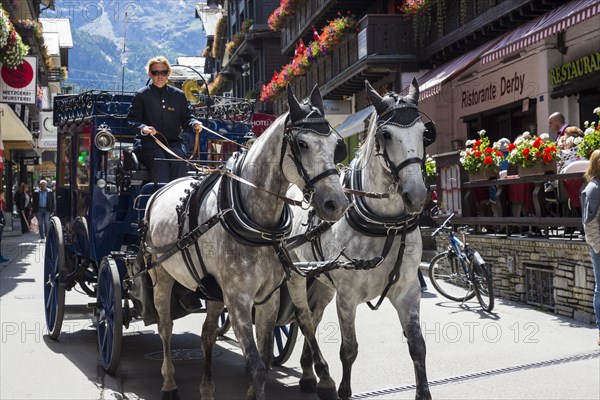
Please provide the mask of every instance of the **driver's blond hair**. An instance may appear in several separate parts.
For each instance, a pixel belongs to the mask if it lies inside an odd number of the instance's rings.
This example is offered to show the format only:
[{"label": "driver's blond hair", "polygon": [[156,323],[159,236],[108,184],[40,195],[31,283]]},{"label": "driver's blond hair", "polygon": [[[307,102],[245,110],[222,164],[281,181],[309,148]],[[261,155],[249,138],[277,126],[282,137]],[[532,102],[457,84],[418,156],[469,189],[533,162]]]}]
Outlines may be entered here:
[{"label": "driver's blond hair", "polygon": [[157,56],[148,60],[146,67],[146,72],[148,73],[150,72],[153,65],[158,64],[164,64],[167,68],[167,69],[170,75],[171,71],[171,67],[166,57],[162,56]]}]

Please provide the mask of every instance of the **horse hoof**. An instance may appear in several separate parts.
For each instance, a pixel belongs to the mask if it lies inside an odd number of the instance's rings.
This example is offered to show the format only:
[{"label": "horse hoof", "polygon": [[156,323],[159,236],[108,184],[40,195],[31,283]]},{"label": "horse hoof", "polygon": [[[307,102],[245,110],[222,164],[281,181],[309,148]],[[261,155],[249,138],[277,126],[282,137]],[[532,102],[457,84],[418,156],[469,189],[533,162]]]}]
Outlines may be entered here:
[{"label": "horse hoof", "polygon": [[315,393],[317,389],[317,383],[316,379],[312,378],[308,378],[310,379],[301,379],[300,382],[300,388],[302,392],[307,393]]},{"label": "horse hoof", "polygon": [[167,391],[163,391],[162,394],[162,400],[180,400],[177,389],[173,389],[175,390]]},{"label": "horse hoof", "polygon": [[338,395],[335,387],[333,388],[318,388],[317,390],[317,394],[320,400],[336,400],[338,399]]},{"label": "horse hoof", "polygon": [[338,392],[339,399],[342,400],[348,400],[350,399],[352,395],[351,391],[343,390],[340,389]]}]

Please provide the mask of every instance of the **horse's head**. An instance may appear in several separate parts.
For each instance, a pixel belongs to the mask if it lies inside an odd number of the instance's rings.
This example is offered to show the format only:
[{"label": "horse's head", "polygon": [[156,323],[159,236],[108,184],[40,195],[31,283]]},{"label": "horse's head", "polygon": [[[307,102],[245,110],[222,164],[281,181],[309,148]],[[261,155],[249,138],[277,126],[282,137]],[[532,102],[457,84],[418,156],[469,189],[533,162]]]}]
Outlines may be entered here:
[{"label": "horse's head", "polygon": [[408,95],[404,97],[392,92],[387,93],[383,98],[371,86],[368,81],[365,81],[367,94],[378,115],[378,121],[374,139],[375,150],[390,178],[396,186],[399,193],[402,197],[406,213],[418,213],[422,211],[427,197],[427,190],[424,183],[423,173],[424,159],[424,147],[435,140],[435,126],[431,120],[423,124],[418,108],[419,92],[417,81],[413,78]]},{"label": "horse's head", "polygon": [[316,210],[319,217],[329,221],[338,221],[349,204],[343,192],[335,164],[345,159],[346,144],[332,132],[328,123],[324,116],[323,100],[317,85],[313,90],[309,99],[299,102],[288,85],[287,92],[289,107],[289,114],[286,121],[281,162],[283,173],[290,182],[298,186],[304,192],[304,197]]}]

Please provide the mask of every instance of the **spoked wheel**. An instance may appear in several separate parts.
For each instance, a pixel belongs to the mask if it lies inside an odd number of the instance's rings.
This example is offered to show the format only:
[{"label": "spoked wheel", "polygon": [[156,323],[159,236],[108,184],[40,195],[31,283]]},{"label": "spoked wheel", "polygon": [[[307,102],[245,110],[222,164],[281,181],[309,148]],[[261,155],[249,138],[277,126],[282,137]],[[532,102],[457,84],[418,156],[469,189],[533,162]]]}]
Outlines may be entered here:
[{"label": "spoked wheel", "polygon": [[64,274],[66,273],[65,260],[65,252],[62,225],[60,219],[56,216],[51,218],[49,224],[44,257],[44,296],[46,325],[48,330],[48,334],[51,339],[56,340],[60,335],[65,309],[65,296],[66,282],[64,282]]},{"label": "spoked wheel", "polygon": [[472,274],[472,279],[474,286],[476,296],[481,306],[485,311],[489,312],[493,311],[494,303],[493,282],[490,270],[486,265],[480,265],[476,263],[473,263]]},{"label": "spoked wheel", "polygon": [[218,326],[217,331],[217,335],[220,336],[224,336],[229,330],[231,326],[231,324],[228,313],[227,309],[225,308],[219,317],[217,324]]},{"label": "spoked wheel", "polygon": [[111,257],[105,257],[102,261],[99,269],[97,289],[97,304],[98,322],[97,331],[100,356],[103,367],[108,374],[115,374],[120,358],[123,324],[123,318],[121,288],[121,282],[118,268],[115,260]]},{"label": "spoked wheel", "polygon": [[446,252],[436,255],[432,260],[429,267],[429,275],[431,282],[437,291],[443,296],[451,300],[459,302],[470,300],[476,295],[468,281],[457,257]]},{"label": "spoked wheel", "polygon": [[284,364],[288,360],[292,353],[296,342],[299,329],[297,322],[292,322],[286,325],[276,326],[274,330],[274,354],[273,365],[280,366]]}]

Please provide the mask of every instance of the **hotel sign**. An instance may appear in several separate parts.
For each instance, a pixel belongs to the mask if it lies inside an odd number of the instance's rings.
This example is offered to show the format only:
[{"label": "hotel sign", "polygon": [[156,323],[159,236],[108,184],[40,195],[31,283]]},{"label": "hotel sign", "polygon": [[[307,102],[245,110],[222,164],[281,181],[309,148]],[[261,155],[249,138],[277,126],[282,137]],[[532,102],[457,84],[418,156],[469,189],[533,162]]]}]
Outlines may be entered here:
[{"label": "hotel sign", "polygon": [[552,85],[559,85],[574,79],[583,77],[593,72],[600,71],[600,51],[584,56],[578,59],[561,65],[550,69],[549,74]]},{"label": "hotel sign", "polygon": [[14,69],[10,68],[5,65],[0,64],[0,102],[7,103],[32,104],[36,104],[37,96],[37,57],[24,57],[22,65]]}]

